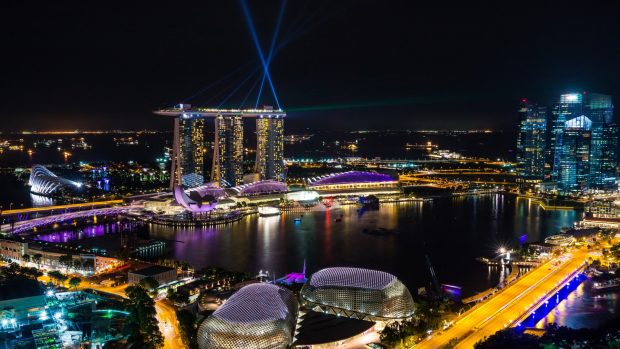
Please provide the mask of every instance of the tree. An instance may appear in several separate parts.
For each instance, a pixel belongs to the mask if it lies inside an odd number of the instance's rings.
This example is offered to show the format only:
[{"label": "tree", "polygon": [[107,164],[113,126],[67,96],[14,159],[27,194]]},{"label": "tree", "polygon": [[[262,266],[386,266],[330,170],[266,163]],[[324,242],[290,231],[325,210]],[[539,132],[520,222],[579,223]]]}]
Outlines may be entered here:
[{"label": "tree", "polygon": [[196,322],[196,318],[193,313],[187,310],[180,310],[176,313],[179,324],[181,335],[182,340],[185,345],[188,349],[198,349],[197,337]]},{"label": "tree", "polygon": [[31,255],[25,254],[22,256],[22,260],[27,263],[30,262],[31,259],[30,256]]},{"label": "tree", "polygon": [[159,282],[153,278],[151,277],[146,277],[148,278],[141,279],[139,283],[143,288],[150,292],[154,292],[159,286]]},{"label": "tree", "polygon": [[67,268],[71,267],[73,264],[73,259],[72,255],[68,254],[66,255],[61,255],[58,260],[59,260],[59,263]]},{"label": "tree", "polygon": [[26,267],[22,268],[22,273],[35,279],[36,279],[44,274],[39,270],[36,268],[33,267],[29,268]]},{"label": "tree", "polygon": [[80,269],[84,268],[83,267],[82,263],[79,259],[75,259],[74,261],[73,259],[72,265],[73,263],[73,268],[77,270]]},{"label": "tree", "polygon": [[57,284],[63,276],[61,272],[59,271],[50,271],[47,273],[49,278],[54,281],[55,284]]},{"label": "tree", "polygon": [[8,267],[8,273],[11,275],[15,275],[20,268],[18,264],[14,262],[11,262]]},{"label": "tree", "polygon": [[162,348],[164,340],[158,326],[156,315],[155,303],[144,288],[138,285],[134,285],[126,288],[125,292],[128,298],[125,301],[125,305],[130,313],[128,319],[128,325],[130,333],[128,340],[128,348],[151,349]]},{"label": "tree", "polygon": [[35,254],[32,258],[33,262],[37,264],[37,268],[38,266],[40,269],[40,264],[42,259],[42,255],[40,254]]},{"label": "tree", "polygon": [[72,287],[70,288],[75,288],[80,285],[80,284],[82,280],[78,277],[73,277],[69,279],[69,285]]}]

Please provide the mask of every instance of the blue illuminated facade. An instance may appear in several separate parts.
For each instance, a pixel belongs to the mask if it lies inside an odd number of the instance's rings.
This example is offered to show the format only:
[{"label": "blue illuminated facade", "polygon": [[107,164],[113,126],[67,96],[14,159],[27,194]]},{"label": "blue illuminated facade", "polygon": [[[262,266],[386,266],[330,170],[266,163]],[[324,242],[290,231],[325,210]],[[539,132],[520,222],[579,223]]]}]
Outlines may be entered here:
[{"label": "blue illuminated facade", "polygon": [[617,146],[618,130],[613,118],[613,104],[609,95],[589,93],[572,93],[561,95],[559,103],[554,107],[550,141],[553,152],[552,156],[553,162],[551,175],[553,180],[558,182],[561,189],[567,191],[593,189],[608,190],[617,188],[616,178]]},{"label": "blue illuminated facade", "polygon": [[532,184],[541,182],[544,178],[545,174],[545,159],[547,128],[547,109],[543,106],[539,106],[524,99],[521,104],[519,110],[520,119],[517,142],[517,163],[519,164],[518,177],[519,182],[523,184]]}]

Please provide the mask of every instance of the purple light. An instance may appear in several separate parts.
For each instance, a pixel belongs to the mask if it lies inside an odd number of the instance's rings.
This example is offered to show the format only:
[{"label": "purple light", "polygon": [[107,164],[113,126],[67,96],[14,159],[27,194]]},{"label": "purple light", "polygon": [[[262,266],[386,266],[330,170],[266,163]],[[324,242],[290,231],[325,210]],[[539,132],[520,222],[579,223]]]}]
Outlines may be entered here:
[{"label": "purple light", "polygon": [[217,203],[216,201],[205,203],[200,203],[193,200],[185,193],[181,186],[174,186],[174,196],[176,201],[182,206],[186,209],[192,212],[208,212],[212,210],[216,207]]},{"label": "purple light", "polygon": [[314,186],[339,184],[362,183],[389,182],[396,181],[391,176],[384,174],[376,173],[372,172],[354,171],[350,171],[348,172],[333,174],[321,177],[313,181],[310,181],[310,185]]},{"label": "purple light", "polygon": [[284,193],[288,191],[288,187],[285,183],[271,180],[265,180],[239,186],[232,188],[232,190],[236,191],[238,196],[248,196],[263,195],[277,193]]}]

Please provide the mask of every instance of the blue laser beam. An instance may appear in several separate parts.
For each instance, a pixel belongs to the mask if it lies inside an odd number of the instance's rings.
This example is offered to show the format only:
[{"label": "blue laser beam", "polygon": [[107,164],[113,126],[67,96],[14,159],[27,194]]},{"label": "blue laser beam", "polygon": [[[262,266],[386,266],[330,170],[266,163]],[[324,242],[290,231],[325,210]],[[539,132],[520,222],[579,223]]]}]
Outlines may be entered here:
[{"label": "blue laser beam", "polygon": [[[267,58],[267,70],[271,63],[273,56],[276,44],[276,42],[280,29],[285,9],[287,0],[283,0],[281,3],[280,10],[278,14],[276,25],[274,31],[271,42],[269,52]],[[255,106],[257,109],[259,102],[261,96],[266,77],[266,74],[264,73],[260,84]]]},{"label": "blue laser beam", "polygon": [[239,106],[239,109],[243,109],[243,106],[244,108],[246,102],[250,96],[261,79],[261,74],[259,74],[257,78],[252,85],[246,94]]},{"label": "blue laser beam", "polygon": [[[224,93],[228,91],[236,86],[243,80],[243,76],[240,76],[225,86],[221,88],[215,93],[202,103],[202,105],[208,105],[210,104],[218,98]],[[252,75],[260,68],[256,68],[251,72],[251,76]]]},{"label": "blue laser beam", "polygon": [[245,85],[245,83],[253,77],[259,70],[259,68],[257,68],[249,75],[238,84],[238,86],[233,89],[221,102],[217,107],[218,108],[222,107],[241,87]]},{"label": "blue laser beam", "polygon": [[248,5],[246,0],[240,0],[241,7],[251,34],[252,39],[256,48],[259,58],[262,64],[267,81],[268,82],[273,95],[277,106],[280,111],[281,108],[276,92],[271,76],[269,72],[267,63],[262,50],[258,36],[256,32],[255,28],[249,9]]},{"label": "blue laser beam", "polygon": [[252,60],[243,64],[227,74],[219,79],[209,84],[195,93],[188,97],[181,100],[184,102],[190,101],[199,95],[205,92],[211,88],[225,81],[230,78],[235,74],[240,71],[246,68],[256,61]]}]

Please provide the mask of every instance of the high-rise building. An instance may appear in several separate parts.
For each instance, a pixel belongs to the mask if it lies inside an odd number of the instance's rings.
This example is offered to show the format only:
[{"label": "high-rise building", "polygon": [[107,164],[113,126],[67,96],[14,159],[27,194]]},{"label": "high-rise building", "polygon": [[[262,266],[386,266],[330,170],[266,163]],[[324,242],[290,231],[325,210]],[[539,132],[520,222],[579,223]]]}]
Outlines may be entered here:
[{"label": "high-rise building", "polygon": [[256,125],[257,145],[255,170],[263,180],[269,180],[284,181],[286,172],[283,150],[284,142],[284,117],[281,115],[260,115],[256,121]]},{"label": "high-rise building", "polygon": [[613,105],[611,100],[611,96],[607,95],[590,93],[585,96],[587,115],[592,122],[592,134],[590,164],[590,187],[596,189],[610,189],[616,186],[616,182],[617,140],[617,127],[613,120]]},{"label": "high-rise building", "polygon": [[550,154],[550,160],[552,164],[551,176],[554,181],[558,181],[560,164],[561,144],[564,127],[566,121],[575,117],[582,115],[582,94],[564,94],[560,96],[560,102],[554,106],[552,114],[553,114],[551,129],[550,140],[552,151]]},{"label": "high-rise building", "polygon": [[187,116],[180,117],[179,133],[180,161],[182,177],[182,184],[187,187],[196,187],[204,184],[204,162],[206,151],[204,128],[205,122],[204,118],[194,118]]},{"label": "high-rise building", "polygon": [[217,183],[223,187],[228,187],[240,185],[243,179],[243,126],[242,117],[238,116],[224,116],[220,115],[215,118],[215,136],[213,162],[211,181]]},{"label": "high-rise building", "polygon": [[[262,109],[232,109],[198,108],[183,103],[170,108],[161,109],[154,112],[154,114],[174,117],[174,134],[171,156],[171,166],[170,187],[171,191],[184,184],[186,188],[204,184],[205,170],[204,161],[207,150],[207,142],[205,142],[205,118],[215,118],[215,139],[213,143],[213,162],[210,181],[222,187],[229,187],[242,184],[244,175],[243,160],[243,118],[258,118],[257,125],[257,156],[256,171],[265,179],[284,181],[286,170],[284,165],[283,150],[283,126],[286,113],[282,109],[275,110],[269,106]],[[258,174],[254,174],[251,178],[259,178]]]},{"label": "high-rise building", "polygon": [[[618,129],[613,119],[613,105],[610,96],[601,94],[589,93],[582,93],[561,94],[560,101],[554,108],[551,135],[551,140],[553,152],[553,160],[552,179],[558,182],[562,190],[607,189],[612,189],[616,187],[616,174]],[[579,156],[579,159],[570,159],[575,156]],[[583,153],[587,147],[588,154]]]},{"label": "high-rise building", "polygon": [[519,182],[525,184],[533,184],[543,181],[545,174],[545,162],[547,119],[547,107],[539,106],[524,99],[521,104],[519,111],[520,119],[518,136],[517,141],[517,161],[519,164]]},{"label": "high-rise building", "polygon": [[590,176],[590,168],[592,128],[592,121],[587,117],[583,115],[566,121],[561,135],[561,146],[558,150],[558,182],[561,188],[565,190],[584,190],[588,188]]}]

